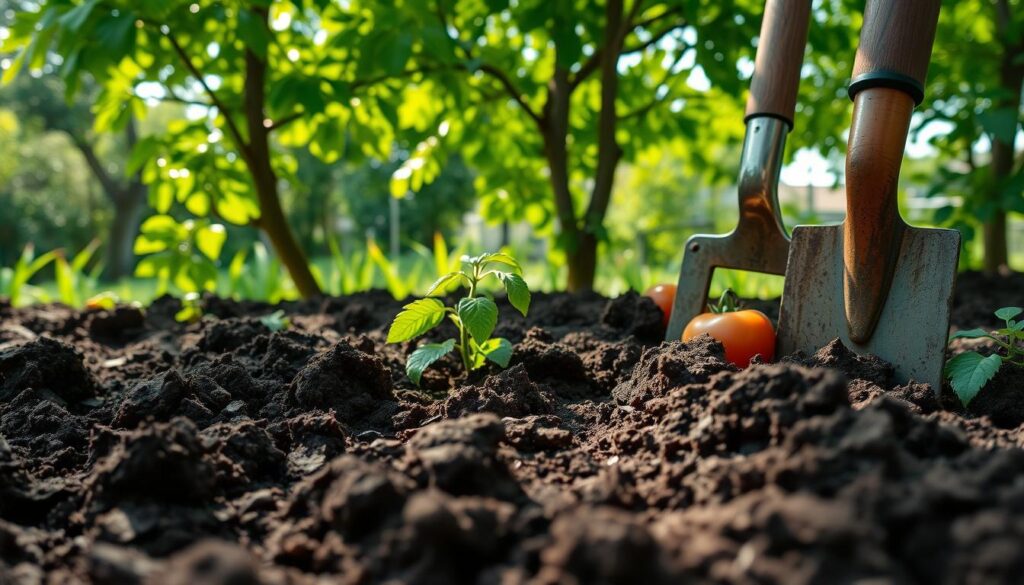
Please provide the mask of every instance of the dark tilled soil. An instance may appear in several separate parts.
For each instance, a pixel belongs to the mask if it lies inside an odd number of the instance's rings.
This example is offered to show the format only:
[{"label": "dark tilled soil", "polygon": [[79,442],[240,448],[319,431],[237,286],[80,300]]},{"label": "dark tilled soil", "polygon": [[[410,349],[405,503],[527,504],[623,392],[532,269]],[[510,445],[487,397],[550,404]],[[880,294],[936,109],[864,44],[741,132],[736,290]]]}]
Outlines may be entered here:
[{"label": "dark tilled soil", "polygon": [[[404,379],[403,363],[414,344],[384,345],[386,325],[400,305],[381,292],[283,306],[294,327],[275,334],[258,320],[271,306],[206,299],[206,320],[186,327],[173,322],[177,301],[162,298],[144,313],[130,307],[83,313],[56,306],[14,310],[0,306],[0,584],[83,583],[253,584],[360,583],[484,584],[687,583],[1016,583],[1024,577],[1024,372],[1007,367],[964,413],[946,389],[940,401],[927,385],[895,386],[890,365],[873,358],[857,358],[836,342],[809,356],[738,370],[724,363],[720,345],[705,337],[690,343],[659,343],[661,317],[652,303],[633,294],[610,300],[594,295],[537,295],[527,320],[504,307],[498,333],[517,344],[511,366],[460,378],[454,360],[427,371],[421,391]],[[954,327],[994,326],[987,313],[1004,304],[1024,304],[1022,279],[986,280],[972,273],[961,277]],[[979,345],[965,339],[954,352]]]}]

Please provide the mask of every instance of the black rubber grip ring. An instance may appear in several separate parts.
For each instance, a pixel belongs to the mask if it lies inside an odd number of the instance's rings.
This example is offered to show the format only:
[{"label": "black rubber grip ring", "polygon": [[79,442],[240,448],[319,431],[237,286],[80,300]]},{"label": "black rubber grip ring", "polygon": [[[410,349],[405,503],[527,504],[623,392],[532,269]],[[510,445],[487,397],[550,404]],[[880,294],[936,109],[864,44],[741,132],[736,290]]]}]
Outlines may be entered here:
[{"label": "black rubber grip ring", "polygon": [[848,94],[851,100],[855,99],[856,94],[865,89],[880,87],[902,90],[913,98],[916,107],[921,104],[924,98],[924,89],[921,83],[911,77],[894,72],[884,71],[877,71],[864,74],[851,81],[848,90]]},{"label": "black rubber grip ring", "polygon": [[744,123],[748,123],[752,118],[759,117],[768,117],[772,118],[777,119],[786,123],[790,132],[794,127],[793,121],[783,116],[771,113],[753,113],[748,115],[744,119]]}]

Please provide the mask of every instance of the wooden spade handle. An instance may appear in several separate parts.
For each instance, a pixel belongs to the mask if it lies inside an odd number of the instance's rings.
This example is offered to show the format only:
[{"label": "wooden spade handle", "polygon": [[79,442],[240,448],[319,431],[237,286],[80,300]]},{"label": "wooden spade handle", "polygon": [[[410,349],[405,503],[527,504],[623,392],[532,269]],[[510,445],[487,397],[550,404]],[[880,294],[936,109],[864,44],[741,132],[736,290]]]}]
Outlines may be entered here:
[{"label": "wooden spade handle", "polygon": [[920,104],[924,95],[923,89],[927,74],[940,6],[940,0],[869,0],[866,6],[859,47],[856,56],[850,88],[851,100],[860,90],[880,86],[903,90],[910,94],[916,105]]},{"label": "wooden spade handle", "polygon": [[[903,235],[907,226],[900,217],[897,202],[898,178],[914,106],[923,99],[923,84],[927,70],[938,16],[939,0],[868,0],[850,91],[854,106],[846,163],[847,217],[844,223],[844,303],[849,336],[855,343],[865,343],[871,339],[884,306],[900,255]],[[913,257],[904,261],[914,263]]]},{"label": "wooden spade handle", "polygon": [[746,107],[746,118],[761,115],[768,115],[784,119],[792,129],[801,68],[806,44],[811,0],[767,0],[761,28],[750,92]]}]

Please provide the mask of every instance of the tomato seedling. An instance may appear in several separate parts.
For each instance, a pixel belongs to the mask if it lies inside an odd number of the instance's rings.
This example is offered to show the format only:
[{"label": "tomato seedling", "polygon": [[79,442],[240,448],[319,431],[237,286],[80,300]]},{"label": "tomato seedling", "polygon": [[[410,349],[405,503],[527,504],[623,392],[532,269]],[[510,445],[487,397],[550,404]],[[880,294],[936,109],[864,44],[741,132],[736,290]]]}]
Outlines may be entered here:
[{"label": "tomato seedling", "polygon": [[709,312],[703,313],[693,318],[684,329],[682,341],[687,342],[700,335],[706,333],[724,345],[726,360],[742,368],[747,367],[754,356],[759,355],[765,360],[770,361],[774,358],[776,335],[770,319],[760,311],[752,309],[740,309],[737,295],[728,288],[723,294],[718,304],[708,304]]},{"label": "tomato seedling", "polygon": [[[484,279],[490,277],[498,280],[503,284],[510,304],[526,317],[531,297],[528,286],[521,274],[521,266],[512,256],[499,252],[473,257],[463,256],[463,269],[446,274],[433,283],[425,298],[406,304],[390,326],[387,343],[398,343],[417,338],[440,324],[446,316],[453,322],[458,331],[458,338],[438,343],[426,344],[416,349],[407,359],[406,374],[418,386],[424,370],[452,351],[457,351],[467,372],[482,367],[487,360],[506,368],[512,355],[512,344],[504,338],[490,338],[497,324],[498,308],[493,299],[478,295],[478,285]],[[452,307],[446,307],[437,297],[457,283],[467,287],[469,293]]]},{"label": "tomato seedling", "polygon": [[674,299],[676,295],[676,285],[672,284],[659,284],[648,289],[643,295],[652,299],[656,305],[660,308],[663,314],[663,325],[667,328],[670,320]]},{"label": "tomato seedling", "polygon": [[1024,320],[1014,320],[1024,312],[1021,307],[1004,307],[994,312],[997,317],[1005,322],[1006,327],[993,331],[988,331],[979,328],[957,332],[949,337],[950,341],[957,338],[989,338],[1004,350],[1006,355],[994,354],[986,356],[974,351],[964,352],[947,361],[944,370],[953,390],[965,407],[973,400],[980,391],[995,375],[1004,363],[1008,363],[1024,367]]}]

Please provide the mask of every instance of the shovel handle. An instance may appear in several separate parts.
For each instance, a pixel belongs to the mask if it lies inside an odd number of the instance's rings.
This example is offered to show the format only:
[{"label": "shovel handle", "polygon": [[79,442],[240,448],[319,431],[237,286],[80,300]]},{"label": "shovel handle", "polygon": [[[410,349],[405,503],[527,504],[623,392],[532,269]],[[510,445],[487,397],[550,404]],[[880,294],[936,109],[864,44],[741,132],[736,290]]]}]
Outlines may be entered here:
[{"label": "shovel handle", "polygon": [[801,68],[807,37],[811,0],[766,0],[749,97],[746,105],[745,118],[766,115],[782,119],[792,128]]},{"label": "shovel handle", "polygon": [[899,214],[897,199],[898,179],[913,109],[924,97],[923,89],[936,27],[940,0],[868,0],[850,90],[854,105],[846,163],[847,217],[843,224],[844,268],[844,305],[850,340],[863,344],[871,339],[885,304],[900,255],[906,225]]},{"label": "shovel handle", "polygon": [[913,98],[915,105],[919,105],[924,98],[924,88],[940,6],[940,0],[869,0],[866,5],[859,47],[856,55],[849,92],[851,100],[862,90],[874,87],[887,87],[904,91]]}]

